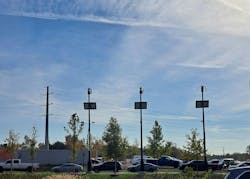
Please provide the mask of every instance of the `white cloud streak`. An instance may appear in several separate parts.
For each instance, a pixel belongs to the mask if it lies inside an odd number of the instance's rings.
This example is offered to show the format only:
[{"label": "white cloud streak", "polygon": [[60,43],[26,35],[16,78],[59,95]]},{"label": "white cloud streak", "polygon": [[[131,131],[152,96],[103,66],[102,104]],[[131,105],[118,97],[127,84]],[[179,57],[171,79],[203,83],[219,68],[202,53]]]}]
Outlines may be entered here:
[{"label": "white cloud streak", "polygon": [[17,1],[1,2],[2,10],[4,14],[22,15],[43,18],[55,18],[64,19],[85,20],[99,22],[129,25],[168,27],[175,27],[187,29],[191,29],[195,31],[218,33],[223,33],[244,36],[249,36],[250,27],[248,22],[250,5],[246,2],[233,0],[229,1],[220,0],[214,1],[209,1],[207,0],[202,2],[198,0],[187,1],[183,0],[168,0],[136,1],[130,0],[122,1],[114,0],[98,1],[78,0],[69,2],[65,1],[50,0],[44,1],[27,1],[21,0]]}]

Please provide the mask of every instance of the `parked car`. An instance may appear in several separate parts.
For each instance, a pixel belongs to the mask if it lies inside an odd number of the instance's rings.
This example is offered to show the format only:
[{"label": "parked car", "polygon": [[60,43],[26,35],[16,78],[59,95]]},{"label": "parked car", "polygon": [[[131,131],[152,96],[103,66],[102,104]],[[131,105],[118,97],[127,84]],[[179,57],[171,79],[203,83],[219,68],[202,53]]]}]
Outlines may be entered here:
[{"label": "parked car", "polygon": [[[131,163],[134,165],[136,165],[140,163],[141,159],[141,155],[134,155],[132,159],[131,158]],[[143,155],[143,159],[146,164],[147,160],[151,160],[155,159],[149,156]]]},{"label": "parked car", "polygon": [[[235,179],[241,175],[242,173],[246,172],[250,172],[250,166],[245,166],[247,167],[241,167],[233,168],[229,169],[227,174],[224,179]],[[245,175],[241,178],[242,179],[243,179],[243,178]],[[247,174],[246,174],[246,175],[250,176]]]},{"label": "parked car", "polygon": [[238,163],[240,164],[235,165],[231,165],[230,164],[229,169],[234,168],[248,166],[250,166],[250,161],[244,161],[242,162]]},{"label": "parked car", "polygon": [[60,165],[52,168],[51,170],[54,172],[79,172],[83,171],[83,167],[80,165],[73,163],[67,163]]},{"label": "parked car", "polygon": [[99,164],[93,165],[93,170],[96,172],[108,170],[116,172],[115,171],[117,172],[122,169],[122,164],[120,162],[108,161],[109,162],[104,162]]},{"label": "parked car", "polygon": [[[144,161],[143,159],[144,163],[150,163],[156,165],[158,165],[158,159],[152,158],[148,159],[144,159]],[[139,159],[139,161],[140,161],[140,160]]]},{"label": "parked car", "polygon": [[224,166],[222,167],[227,168],[231,165],[234,165],[235,164],[235,160],[232,158],[224,158],[223,160]]},{"label": "parked car", "polygon": [[[144,163],[144,171],[153,172],[158,170],[158,166],[150,163]],[[138,165],[134,165],[127,168],[128,171],[133,172],[137,172],[141,170],[141,164],[136,164]]]},{"label": "parked car", "polygon": [[208,163],[208,167],[213,170],[221,170],[222,169],[224,164],[223,160],[215,159],[211,159],[213,160],[209,160]]},{"label": "parked car", "polygon": [[175,168],[178,168],[180,165],[181,167],[182,161],[176,158],[164,155],[165,156],[161,156],[161,157],[158,161],[158,165],[161,166],[171,166]]},{"label": "parked car", "polygon": [[92,166],[94,164],[96,164],[103,163],[99,160],[91,159]]},{"label": "parked car", "polygon": [[0,163],[0,172],[6,171],[8,170],[23,171],[27,171],[32,172],[32,171],[37,169],[39,168],[39,164],[37,163],[22,163],[20,159],[9,159],[4,162]]},{"label": "parked car", "polygon": [[184,163],[178,168],[181,170],[183,170],[187,167],[191,167],[193,170],[198,171],[203,171],[207,169],[206,166],[205,162],[202,160],[192,160],[192,161],[185,163]]}]

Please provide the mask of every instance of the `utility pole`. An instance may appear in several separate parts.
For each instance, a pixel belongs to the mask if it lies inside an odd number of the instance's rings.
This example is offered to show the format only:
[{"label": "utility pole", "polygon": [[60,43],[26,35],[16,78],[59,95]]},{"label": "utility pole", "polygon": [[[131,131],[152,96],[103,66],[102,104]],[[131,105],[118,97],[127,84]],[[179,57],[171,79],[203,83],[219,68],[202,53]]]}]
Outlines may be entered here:
[{"label": "utility pole", "polygon": [[45,132],[45,150],[49,150],[49,130],[48,132],[49,128],[49,86],[47,86],[46,101],[46,117]]}]

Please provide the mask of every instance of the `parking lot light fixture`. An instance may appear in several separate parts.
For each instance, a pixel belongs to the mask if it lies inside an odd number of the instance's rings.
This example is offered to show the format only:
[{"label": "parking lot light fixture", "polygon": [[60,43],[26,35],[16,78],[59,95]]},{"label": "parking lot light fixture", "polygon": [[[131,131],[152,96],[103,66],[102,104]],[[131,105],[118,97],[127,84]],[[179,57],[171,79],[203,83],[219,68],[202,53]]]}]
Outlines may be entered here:
[{"label": "parking lot light fixture", "polygon": [[88,94],[88,102],[86,103],[84,103],[84,109],[87,110],[88,110],[88,166],[87,164],[88,168],[87,167],[89,173],[90,172],[92,171],[91,160],[91,127],[90,114],[90,110],[92,109],[96,109],[96,103],[90,102],[90,94],[92,94],[92,89],[90,88],[89,87],[87,92]]},{"label": "parking lot light fixture", "polygon": [[141,86],[139,89],[140,98],[140,102],[135,102],[135,109],[140,109],[140,127],[141,141],[141,145],[140,149],[141,153],[141,158],[140,162],[141,166],[141,171],[144,171],[144,167],[143,154],[143,142],[142,127],[142,109],[147,109],[147,102],[142,102],[142,99],[143,89]]}]

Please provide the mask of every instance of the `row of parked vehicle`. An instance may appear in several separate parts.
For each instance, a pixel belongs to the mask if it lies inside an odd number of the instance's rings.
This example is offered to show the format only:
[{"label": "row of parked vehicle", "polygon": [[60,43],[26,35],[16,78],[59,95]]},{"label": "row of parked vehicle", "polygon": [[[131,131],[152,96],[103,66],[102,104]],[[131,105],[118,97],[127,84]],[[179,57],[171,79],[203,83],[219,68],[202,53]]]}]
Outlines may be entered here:
[{"label": "row of parked vehicle", "polygon": [[250,161],[236,162],[231,158],[227,158],[223,159],[220,160],[218,159],[213,159],[209,161],[208,160],[207,167],[203,160],[193,160],[182,164],[179,168],[184,171],[185,167],[190,167],[194,169],[192,170],[197,170],[199,171],[206,170],[208,166],[208,169],[214,170],[231,169],[241,167],[250,166]]},{"label": "row of parked vehicle", "polygon": [[[186,167],[189,167],[196,171],[201,171],[209,169],[216,170],[226,169],[228,172],[225,179],[235,179],[235,178],[239,179],[250,178],[250,161],[246,161],[237,163],[231,158],[227,158],[219,160],[220,159],[215,159],[208,161],[207,165],[203,160],[194,160],[187,162],[183,162],[180,160],[173,157],[167,156],[163,156],[159,159],[154,159],[150,157],[144,157],[144,170],[149,172],[153,172],[158,170],[159,166],[171,166],[177,168],[178,166],[180,170],[185,170]],[[125,168],[131,172],[136,172],[141,170],[140,157],[138,161],[138,156],[135,156],[131,162],[133,165],[125,167],[120,162],[116,161],[108,161],[104,162],[103,160],[96,160],[92,159],[92,167],[93,171],[98,172],[107,170],[117,172]],[[39,168],[39,163],[22,163],[20,159],[11,159],[13,160],[8,160],[0,164],[0,171],[11,170],[19,170],[32,171]],[[79,172],[83,171],[83,166],[73,163],[66,163],[52,168],[52,172]]]}]

